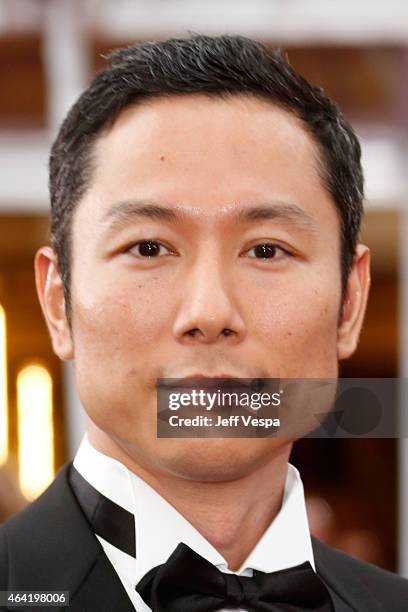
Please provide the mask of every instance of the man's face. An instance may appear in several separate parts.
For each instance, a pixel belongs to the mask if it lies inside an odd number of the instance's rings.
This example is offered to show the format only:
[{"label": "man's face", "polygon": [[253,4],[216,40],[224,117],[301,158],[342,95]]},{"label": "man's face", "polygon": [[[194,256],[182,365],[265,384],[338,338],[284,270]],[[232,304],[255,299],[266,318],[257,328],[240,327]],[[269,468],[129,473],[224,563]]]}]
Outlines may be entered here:
[{"label": "man's face", "polygon": [[317,147],[296,118],[263,100],[239,97],[228,100],[190,95],[158,99],[124,110],[111,128],[99,137],[93,153],[94,171],[89,189],[74,214],[72,229],[72,355],[80,398],[91,420],[132,457],[167,471],[193,477],[219,479],[247,471],[284,444],[280,439],[156,439],[156,380],[162,377],[183,377],[197,374],[248,377],[336,377],[339,352],[339,313],[341,304],[340,223],[335,207],[320,178]]}]

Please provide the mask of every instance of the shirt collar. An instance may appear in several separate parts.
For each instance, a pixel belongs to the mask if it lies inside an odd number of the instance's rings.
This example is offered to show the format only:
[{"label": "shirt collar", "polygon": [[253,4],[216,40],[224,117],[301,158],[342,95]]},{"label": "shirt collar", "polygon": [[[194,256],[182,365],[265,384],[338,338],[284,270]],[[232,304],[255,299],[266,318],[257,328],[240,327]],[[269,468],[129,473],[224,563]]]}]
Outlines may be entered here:
[{"label": "shirt collar", "polygon": [[[90,443],[86,434],[74,459],[74,466],[89,483],[101,493],[135,515],[136,550],[135,577],[136,583],[150,569],[165,562],[179,543],[183,542],[223,571],[229,571],[227,562],[221,554],[168,502],[141,478],[132,472],[120,462],[97,451]],[[298,470],[289,463],[281,509],[240,568],[236,573],[242,575],[252,575],[252,569],[268,572],[280,570],[309,561],[315,570],[312,546],[307,518],[303,486]]]}]

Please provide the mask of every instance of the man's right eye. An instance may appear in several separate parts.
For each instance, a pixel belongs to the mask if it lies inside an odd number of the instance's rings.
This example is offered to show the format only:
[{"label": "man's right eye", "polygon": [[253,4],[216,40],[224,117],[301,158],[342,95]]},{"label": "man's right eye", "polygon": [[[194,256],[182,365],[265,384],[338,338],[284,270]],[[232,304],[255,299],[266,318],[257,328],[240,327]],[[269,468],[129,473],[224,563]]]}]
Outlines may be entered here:
[{"label": "man's right eye", "polygon": [[[159,257],[170,253],[169,249],[163,244],[157,241],[151,240],[143,240],[135,243],[128,248],[127,251],[133,253],[136,257],[145,258],[150,258]],[[165,250],[165,252],[162,251]]]}]

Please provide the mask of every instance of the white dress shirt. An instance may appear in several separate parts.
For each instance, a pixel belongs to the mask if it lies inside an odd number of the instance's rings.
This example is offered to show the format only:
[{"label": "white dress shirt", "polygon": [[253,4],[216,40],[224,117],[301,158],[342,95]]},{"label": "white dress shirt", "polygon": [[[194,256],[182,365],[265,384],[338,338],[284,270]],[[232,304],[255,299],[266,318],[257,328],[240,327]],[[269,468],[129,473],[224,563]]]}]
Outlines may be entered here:
[{"label": "white dress shirt", "polygon": [[[150,569],[165,562],[179,543],[183,542],[222,571],[229,573],[227,560],[168,502],[140,477],[136,475],[120,462],[97,451],[89,442],[86,434],[74,460],[75,469],[99,492],[135,516],[136,558],[124,553],[102,538],[96,535],[115,570],[136,610],[140,612],[152,612],[135,589],[138,582]],[[303,486],[298,470],[288,463],[282,506],[279,512],[236,573],[242,576],[252,576],[252,570],[271,572],[294,566],[309,561],[315,571],[311,540],[306,511]]]}]

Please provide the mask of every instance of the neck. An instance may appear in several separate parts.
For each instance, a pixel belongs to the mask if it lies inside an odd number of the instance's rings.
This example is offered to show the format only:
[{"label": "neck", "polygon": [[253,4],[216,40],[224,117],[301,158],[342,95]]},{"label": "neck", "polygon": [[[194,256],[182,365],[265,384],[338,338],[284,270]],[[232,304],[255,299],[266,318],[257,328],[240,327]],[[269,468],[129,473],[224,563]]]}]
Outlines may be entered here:
[{"label": "neck", "polygon": [[261,465],[249,473],[232,480],[222,481],[198,481],[163,472],[135,460],[110,438],[100,430],[90,427],[88,433],[90,444],[99,451],[119,461],[144,480],[164,498],[198,530],[218,551],[227,560],[230,571],[237,571],[248,556],[281,508],[291,443],[284,444]]}]

